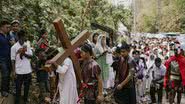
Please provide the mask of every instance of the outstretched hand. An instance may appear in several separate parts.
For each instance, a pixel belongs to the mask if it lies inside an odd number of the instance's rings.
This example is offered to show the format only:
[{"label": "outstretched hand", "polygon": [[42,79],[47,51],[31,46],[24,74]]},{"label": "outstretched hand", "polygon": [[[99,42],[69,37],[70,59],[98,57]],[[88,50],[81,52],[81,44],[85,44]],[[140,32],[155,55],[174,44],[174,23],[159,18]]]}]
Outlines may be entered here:
[{"label": "outstretched hand", "polygon": [[46,61],[45,65],[46,64],[47,65],[51,64],[49,65],[53,65],[52,66],[55,70],[58,66],[58,64],[56,62],[50,60]]},{"label": "outstretched hand", "polygon": [[118,90],[121,90],[122,88],[123,87],[119,84],[117,87]]},{"label": "outstretched hand", "polygon": [[47,60],[45,64],[53,64],[54,62],[50,60]]}]

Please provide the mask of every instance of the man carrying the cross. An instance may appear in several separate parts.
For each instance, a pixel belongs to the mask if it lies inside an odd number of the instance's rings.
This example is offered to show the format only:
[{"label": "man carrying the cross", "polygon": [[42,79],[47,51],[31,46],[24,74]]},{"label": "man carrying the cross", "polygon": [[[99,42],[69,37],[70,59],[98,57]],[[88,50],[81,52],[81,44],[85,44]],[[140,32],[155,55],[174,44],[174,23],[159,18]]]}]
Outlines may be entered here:
[{"label": "man carrying the cross", "polygon": [[59,65],[55,62],[49,62],[49,64],[51,64],[55,67],[56,71],[57,72],[59,77],[58,84],[58,88],[60,96],[60,101],[59,101],[60,103],[58,104],[76,104],[78,99],[77,86],[76,78],[75,74],[72,60],[70,58],[66,58],[63,63],[62,65]]},{"label": "man carrying the cross", "polygon": [[[53,64],[54,65],[49,65],[49,67],[46,66],[45,70],[49,69],[48,71],[53,68],[51,67],[54,66],[54,69],[58,69],[55,71],[59,73],[59,82],[58,86],[60,93],[60,104],[76,104],[77,102],[78,94],[77,96],[76,75],[78,80],[81,81],[81,77],[80,72],[81,74],[80,65],[76,56],[74,52],[75,49],[84,43],[84,42],[90,35],[90,33],[86,30],[81,32],[74,40],[70,41],[66,32],[63,24],[61,19],[59,18],[53,22],[57,33],[61,42],[61,44],[64,49],[64,51],[58,54],[50,60],[49,64]],[[76,77],[74,71],[74,69],[75,67]],[[68,58],[69,56],[70,58],[70,59]],[[58,66],[61,65],[63,66]],[[74,68],[73,67],[74,65]]]}]

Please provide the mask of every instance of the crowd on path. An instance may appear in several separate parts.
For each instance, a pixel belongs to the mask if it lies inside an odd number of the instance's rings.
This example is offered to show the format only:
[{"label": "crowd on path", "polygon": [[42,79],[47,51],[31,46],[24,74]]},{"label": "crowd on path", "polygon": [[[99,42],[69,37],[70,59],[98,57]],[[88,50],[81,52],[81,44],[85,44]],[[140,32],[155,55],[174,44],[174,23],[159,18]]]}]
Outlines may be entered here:
[{"label": "crowd on path", "polygon": [[[21,23],[17,20],[15,20],[10,23],[7,21],[0,21],[0,60],[1,82],[1,96],[6,97],[11,93],[15,95],[15,104],[21,104],[21,92],[23,87],[24,89],[23,104],[29,104],[28,98],[31,81],[34,72],[37,78],[38,86],[40,90],[39,95],[39,104],[49,104],[54,102],[60,104],[77,104],[83,101],[86,104],[100,104],[111,89],[115,100],[119,104],[162,104],[163,90],[164,88],[166,97],[168,102],[164,103],[174,104],[174,102],[181,104],[181,100],[185,84],[185,62],[184,51],[181,46],[181,44],[175,37],[155,38],[149,38],[143,37],[137,41],[132,39],[131,44],[127,44],[125,41],[119,42],[112,42],[108,34],[102,32],[92,33],[92,39],[87,41],[81,46],[75,50],[76,56],[78,57],[81,67],[82,80],[80,85],[78,85],[72,61],[69,57],[65,59],[62,65],[59,65],[55,62],[49,60],[60,51],[49,46],[49,41],[47,38],[47,30],[42,30],[38,39],[30,42],[27,38],[26,30],[21,29]],[[48,73],[44,68],[45,64],[52,64],[52,68],[57,70]],[[80,86],[80,92],[76,89]],[[58,83],[53,83],[54,79]],[[56,91],[59,93],[59,97],[57,95]],[[52,90],[56,88],[56,90]]]}]

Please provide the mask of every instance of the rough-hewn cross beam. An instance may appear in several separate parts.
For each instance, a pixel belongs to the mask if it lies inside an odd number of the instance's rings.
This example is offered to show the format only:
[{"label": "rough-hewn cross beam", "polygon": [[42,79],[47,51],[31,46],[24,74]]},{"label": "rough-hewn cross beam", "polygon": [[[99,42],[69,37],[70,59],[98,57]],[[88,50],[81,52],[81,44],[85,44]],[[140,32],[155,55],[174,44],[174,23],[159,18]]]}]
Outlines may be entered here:
[{"label": "rough-hewn cross beam", "polygon": [[89,38],[90,34],[87,30],[82,31],[76,38],[72,40],[72,43],[69,39],[68,35],[65,30],[62,20],[59,18],[55,20],[54,21],[53,23],[60,40],[63,48],[64,48],[64,51],[63,52],[58,54],[52,59],[50,60],[55,62],[60,65],[61,65],[66,58],[69,57],[70,57],[73,62],[73,64],[74,66],[77,79],[78,80],[80,81],[82,79],[81,76],[81,70],[79,62],[74,52],[75,49],[81,45]]}]

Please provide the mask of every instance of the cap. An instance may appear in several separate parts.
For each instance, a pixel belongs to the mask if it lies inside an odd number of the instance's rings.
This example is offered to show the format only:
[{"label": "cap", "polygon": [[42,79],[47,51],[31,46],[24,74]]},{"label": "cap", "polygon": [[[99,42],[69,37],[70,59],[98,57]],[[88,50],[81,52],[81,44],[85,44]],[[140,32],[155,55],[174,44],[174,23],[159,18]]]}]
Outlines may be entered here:
[{"label": "cap", "polygon": [[15,23],[16,23],[20,24],[19,20],[13,20],[11,23],[11,25]]}]

